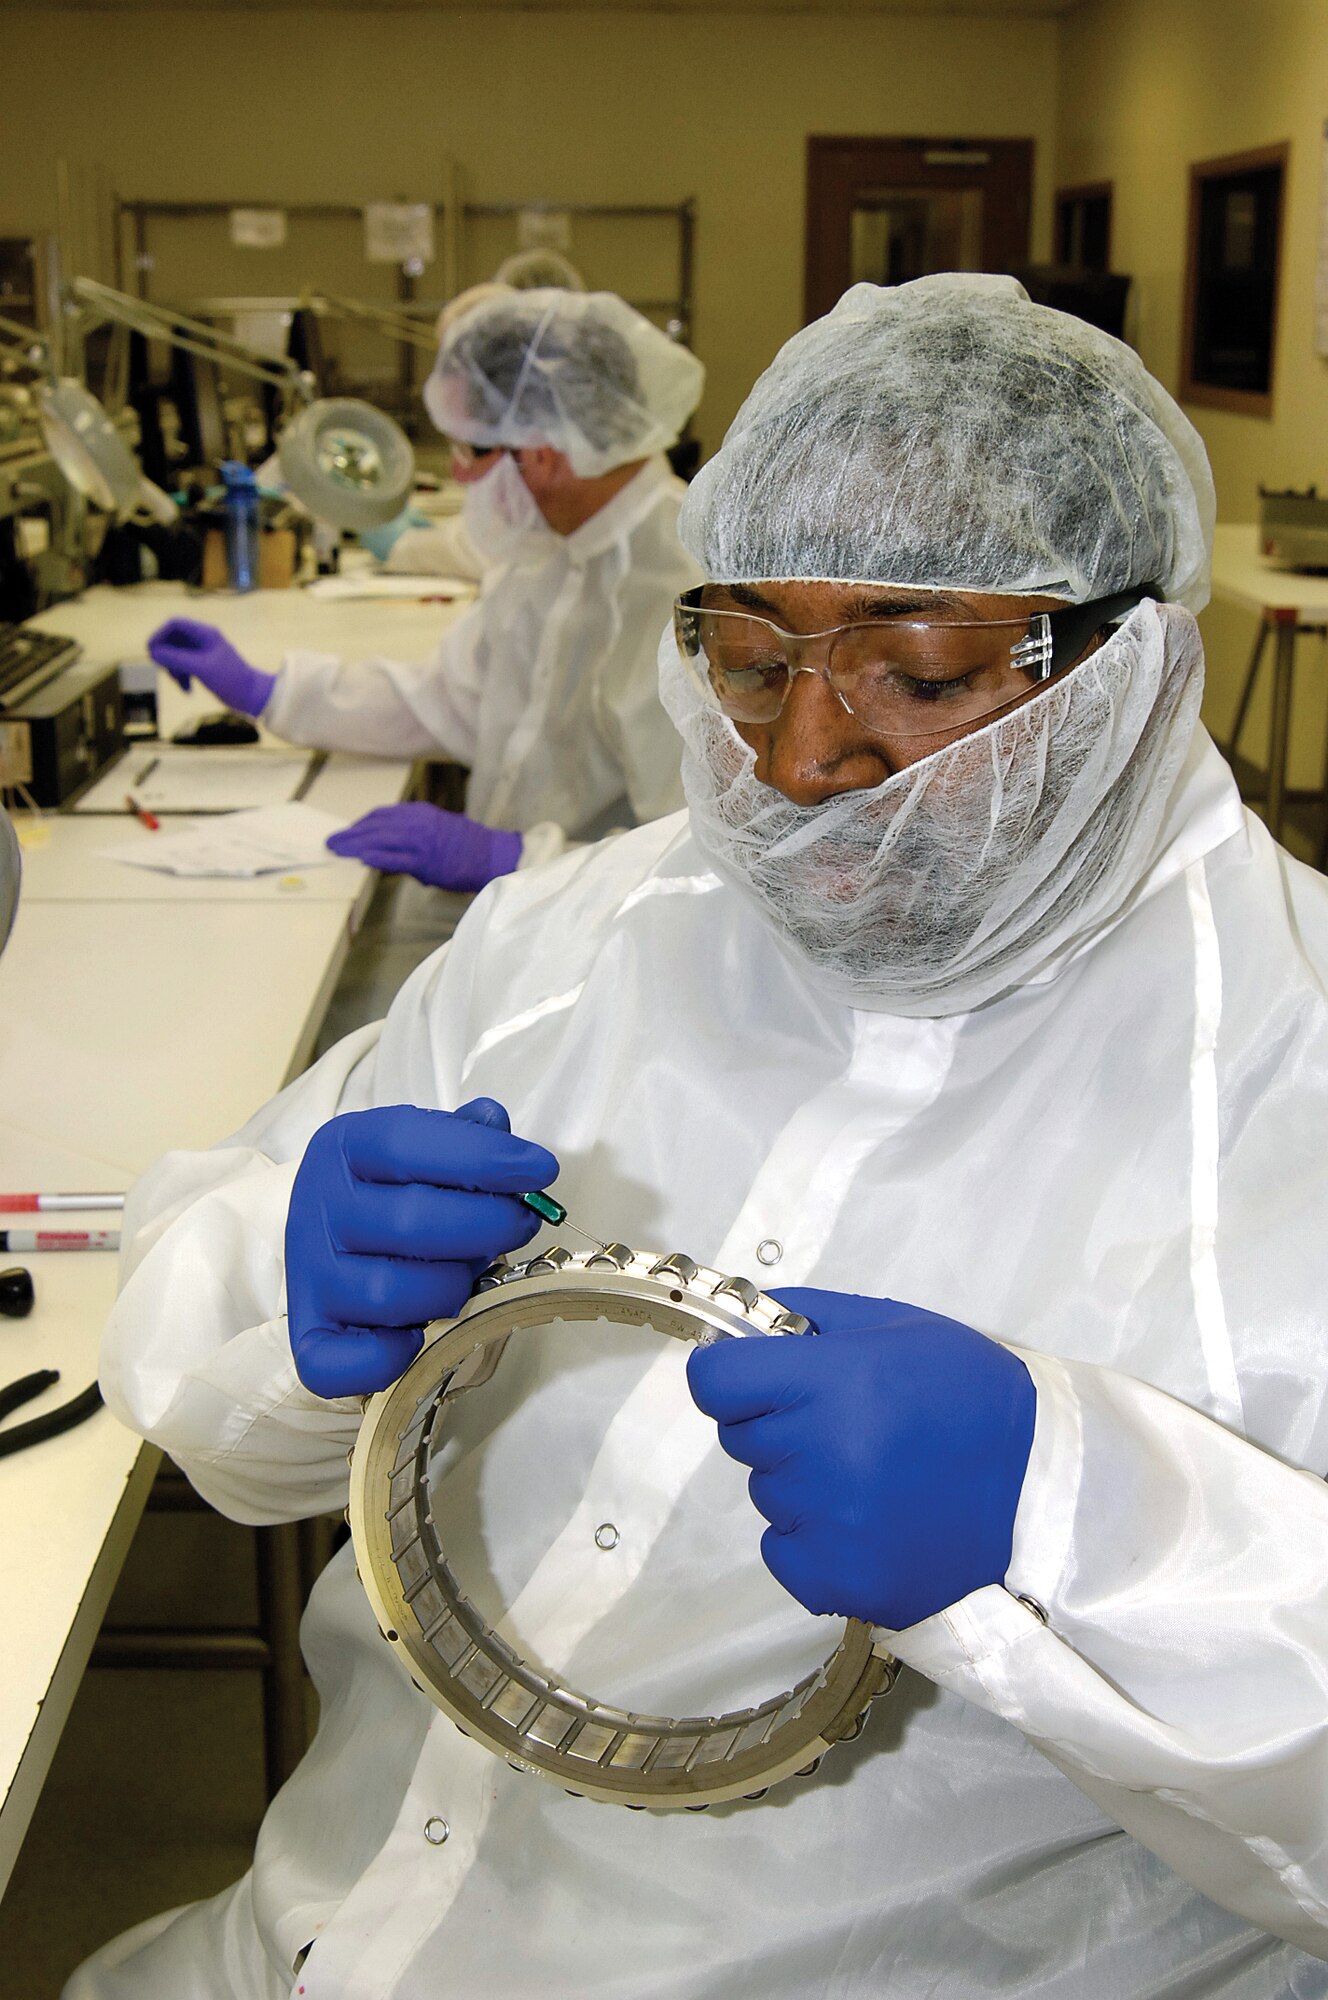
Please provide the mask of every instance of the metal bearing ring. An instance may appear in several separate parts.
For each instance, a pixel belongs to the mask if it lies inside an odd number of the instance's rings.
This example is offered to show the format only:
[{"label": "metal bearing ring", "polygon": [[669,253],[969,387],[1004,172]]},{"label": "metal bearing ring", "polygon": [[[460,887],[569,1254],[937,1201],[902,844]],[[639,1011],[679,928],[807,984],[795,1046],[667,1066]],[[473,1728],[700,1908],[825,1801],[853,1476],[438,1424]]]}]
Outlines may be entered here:
[{"label": "metal bearing ring", "polygon": [[566,1687],[519,1657],[485,1625],[456,1583],[431,1511],[428,1469],[454,1396],[491,1378],[508,1337],[524,1328],[556,1321],[646,1326],[697,1345],[728,1337],[808,1335],[808,1322],[759,1291],[749,1280],[708,1270],[679,1253],[658,1257],[615,1244],[585,1255],[557,1246],[523,1264],[493,1267],[456,1320],[434,1322],[415,1361],[391,1388],[370,1399],[351,1462],[350,1521],[359,1572],[381,1630],[416,1683],[456,1725],[521,1771],[550,1778],[579,1796],[635,1808],[697,1808],[761,1793],[786,1777],[809,1774],[833,1743],[859,1734],[869,1703],[891,1687],[899,1669],[890,1655],[874,1648],[869,1627],[851,1619],[830,1658],[791,1690],[744,1709],[717,1716],[663,1717],[620,1710]]}]

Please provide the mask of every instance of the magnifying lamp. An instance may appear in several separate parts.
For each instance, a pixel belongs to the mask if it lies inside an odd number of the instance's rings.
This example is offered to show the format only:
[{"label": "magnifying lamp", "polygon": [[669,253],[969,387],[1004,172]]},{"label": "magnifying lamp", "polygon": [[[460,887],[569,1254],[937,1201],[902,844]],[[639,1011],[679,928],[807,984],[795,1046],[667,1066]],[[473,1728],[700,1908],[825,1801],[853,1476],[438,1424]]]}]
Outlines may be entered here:
[{"label": "magnifying lamp", "polygon": [[175,506],[161,488],[144,476],[127,444],[96,397],[74,378],[64,378],[39,386],[36,393],[41,426],[47,450],[70,485],[99,508],[122,521],[144,506],[163,525],[172,525],[178,517]]},{"label": "magnifying lamp", "polygon": [[343,398],[316,401],[300,412],[286,428],[278,441],[278,459],[286,486],[309,512],[343,530],[358,531],[383,526],[403,511],[414,485],[414,455],[405,433],[391,418],[365,401]]},{"label": "magnifying lamp", "polygon": [[144,507],[163,523],[173,522],[177,514],[168,496],[144,477],[132,453],[100,402],[75,378],[56,375],[51,343],[37,330],[0,317],[0,346],[8,366],[40,378],[32,392],[44,448],[72,488],[100,509],[122,519]]},{"label": "magnifying lamp", "polygon": [[[267,355],[206,323],[86,279],[73,279],[65,290],[82,333],[110,320],[275,388],[288,418],[277,444],[283,481],[296,501],[316,518],[349,532],[384,525],[403,511],[414,485],[414,455],[407,435],[390,417],[364,400],[347,398],[312,400],[313,380],[288,358]],[[131,467],[139,501],[146,495],[156,513],[158,500],[174,513],[170,500],[145,480],[99,402],[76,382],[60,381],[44,392],[42,405],[51,453],[70,482],[102,508],[124,510],[128,489],[125,462]]]}]

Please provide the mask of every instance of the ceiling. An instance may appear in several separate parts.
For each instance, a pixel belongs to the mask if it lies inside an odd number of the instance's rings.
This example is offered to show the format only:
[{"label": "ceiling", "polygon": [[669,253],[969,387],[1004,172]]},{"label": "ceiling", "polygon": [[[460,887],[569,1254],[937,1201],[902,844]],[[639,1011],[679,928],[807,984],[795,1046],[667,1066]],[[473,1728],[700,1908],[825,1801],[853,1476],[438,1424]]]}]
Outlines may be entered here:
[{"label": "ceiling", "polygon": [[[755,13],[1043,17],[1067,14],[1081,4],[1081,0],[40,0],[44,9],[61,8],[70,11],[119,13],[187,9],[197,11],[276,11],[287,7],[305,11],[450,12],[477,11],[550,12],[583,11],[671,13]],[[35,0],[0,0],[0,12],[32,8]]]}]

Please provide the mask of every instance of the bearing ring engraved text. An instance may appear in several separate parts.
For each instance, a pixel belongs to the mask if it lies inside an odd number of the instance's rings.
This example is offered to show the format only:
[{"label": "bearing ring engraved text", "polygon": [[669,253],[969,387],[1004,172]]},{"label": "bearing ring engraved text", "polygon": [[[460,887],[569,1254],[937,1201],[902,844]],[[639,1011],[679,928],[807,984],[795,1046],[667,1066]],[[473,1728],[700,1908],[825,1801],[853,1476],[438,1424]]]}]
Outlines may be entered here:
[{"label": "bearing ring engraved text", "polygon": [[849,1620],[833,1654],[795,1687],[755,1706],[719,1716],[663,1717],[625,1711],[581,1695],[524,1661],[486,1626],[458,1587],[430,1511],[429,1465],[452,1397],[490,1378],[510,1334],[555,1321],[641,1325],[698,1345],[731,1336],[807,1334],[808,1322],[760,1292],[750,1281],[705,1269],[679,1253],[659,1258],[615,1244],[583,1256],[556,1245],[533,1260],[487,1273],[457,1320],[434,1323],[419,1356],[393,1386],[370,1400],[352,1459],[349,1515],[359,1571],[381,1629],[416,1682],[461,1729],[522,1771],[549,1777],[577,1795],[636,1808],[691,1808],[757,1795],[788,1776],[808,1774],[831,1745],[859,1733],[869,1703],[892,1685],[898,1667],[889,1655],[875,1651],[868,1626]]}]

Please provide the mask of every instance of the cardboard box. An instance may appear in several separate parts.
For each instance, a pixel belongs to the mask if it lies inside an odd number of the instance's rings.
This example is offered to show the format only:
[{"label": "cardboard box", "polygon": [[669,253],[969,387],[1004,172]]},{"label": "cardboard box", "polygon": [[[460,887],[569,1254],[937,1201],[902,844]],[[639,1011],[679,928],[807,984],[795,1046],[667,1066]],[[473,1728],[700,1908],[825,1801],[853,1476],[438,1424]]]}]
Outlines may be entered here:
[{"label": "cardboard box", "polygon": [[[292,584],[298,564],[299,553],[298,538],[294,528],[263,528],[259,542],[259,587],[265,589],[285,588]],[[229,581],[226,557],[224,527],[209,525],[205,532],[201,583],[204,590],[225,589]]]}]

